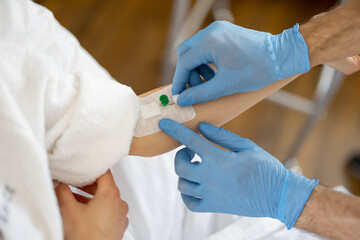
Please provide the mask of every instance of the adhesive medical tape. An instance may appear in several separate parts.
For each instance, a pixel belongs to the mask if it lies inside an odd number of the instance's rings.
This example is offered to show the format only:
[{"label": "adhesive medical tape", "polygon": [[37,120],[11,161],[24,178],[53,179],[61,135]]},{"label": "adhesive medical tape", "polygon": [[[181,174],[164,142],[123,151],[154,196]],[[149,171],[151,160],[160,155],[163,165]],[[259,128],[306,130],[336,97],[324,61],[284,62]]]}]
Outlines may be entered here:
[{"label": "adhesive medical tape", "polygon": [[[191,106],[182,107],[177,104],[177,95],[173,96],[171,90],[171,85],[162,89],[143,98],[139,98],[140,106],[140,115],[135,130],[135,137],[141,137],[149,135],[161,131],[158,125],[159,121],[164,118],[168,118],[178,122],[183,123],[191,120],[195,118],[196,114],[195,109]],[[169,98],[169,102],[166,106],[162,106],[159,99],[161,95],[165,95]]]}]

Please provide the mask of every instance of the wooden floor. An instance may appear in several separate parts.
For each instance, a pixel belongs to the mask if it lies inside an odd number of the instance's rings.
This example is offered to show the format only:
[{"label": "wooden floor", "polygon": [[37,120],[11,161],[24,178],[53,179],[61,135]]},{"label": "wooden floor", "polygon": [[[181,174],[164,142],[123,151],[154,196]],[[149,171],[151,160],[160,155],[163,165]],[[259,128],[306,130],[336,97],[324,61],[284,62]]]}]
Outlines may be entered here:
[{"label": "wooden floor", "polygon": [[[76,36],[84,47],[119,81],[130,86],[139,94],[157,87],[159,83],[166,36],[168,28],[172,1],[168,0],[158,0],[154,1],[142,0],[40,0],[36,2],[44,5],[54,12],[55,17]],[[314,130],[298,155],[302,167],[306,176],[320,179],[321,183],[330,186],[347,183],[344,171],[344,166],[351,155],[360,151],[360,74],[356,73],[346,79],[326,115]],[[237,118],[225,125],[226,128],[252,140],[283,161],[300,128],[306,119],[303,114],[282,107],[267,101],[263,101]],[[333,1],[317,0],[294,0],[290,1],[280,0],[247,0],[237,1],[233,0],[232,9],[235,16],[235,23],[246,27],[273,33],[280,33],[283,29],[291,27],[297,22],[305,22],[312,16],[333,6]],[[290,91],[311,99],[319,72],[319,68],[315,68],[286,87]],[[213,21],[210,15],[204,26]]]}]

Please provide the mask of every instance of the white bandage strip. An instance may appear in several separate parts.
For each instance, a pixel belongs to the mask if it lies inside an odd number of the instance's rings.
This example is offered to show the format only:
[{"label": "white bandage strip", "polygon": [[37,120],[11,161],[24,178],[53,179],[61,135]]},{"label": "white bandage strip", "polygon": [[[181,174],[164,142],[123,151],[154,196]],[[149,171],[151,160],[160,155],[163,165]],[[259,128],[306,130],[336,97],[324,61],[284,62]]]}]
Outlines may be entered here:
[{"label": "white bandage strip", "polygon": [[144,119],[148,119],[156,116],[161,114],[161,112],[160,105],[154,102],[151,102],[153,103],[142,105],[140,107],[141,111],[141,115]]},{"label": "white bandage strip", "polygon": [[[182,107],[176,104],[177,100],[177,95],[173,96],[171,92],[171,86],[162,89],[143,98],[139,98],[141,113],[135,129],[135,137],[141,137],[145,136],[161,131],[158,125],[159,121],[164,118],[168,118],[178,122],[183,123],[191,120],[195,118],[196,114],[195,110],[192,106]],[[163,107],[160,102],[159,97],[164,94],[167,95],[169,99],[169,103],[167,106]],[[160,114],[158,113],[160,108]]]},{"label": "white bandage strip", "polygon": [[178,93],[177,95],[173,95],[172,98],[175,104],[179,104],[177,102],[179,95]]}]

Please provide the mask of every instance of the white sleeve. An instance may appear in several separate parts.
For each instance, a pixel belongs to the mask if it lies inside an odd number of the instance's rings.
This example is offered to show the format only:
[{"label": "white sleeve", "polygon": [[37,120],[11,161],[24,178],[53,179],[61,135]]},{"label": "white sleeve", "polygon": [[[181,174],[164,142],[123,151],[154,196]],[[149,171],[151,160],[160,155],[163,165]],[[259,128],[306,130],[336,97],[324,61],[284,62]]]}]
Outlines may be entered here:
[{"label": "white sleeve", "polygon": [[54,179],[76,186],[81,186],[91,183],[124,156],[128,154],[135,124],[138,117],[138,105],[137,98],[132,89],[113,80],[84,72],[61,75],[52,60],[45,56],[30,52],[9,43],[0,43],[0,81],[4,82],[37,136],[39,141],[47,149],[51,174]]},{"label": "white sleeve", "polygon": [[76,186],[80,186],[93,181],[115,162],[127,153],[131,140],[133,128],[137,118],[138,109],[136,96],[131,89],[112,80],[111,76],[82,48],[76,38],[55,20],[52,13],[45,8],[29,0],[0,0],[0,7],[0,215],[0,239],[63,239],[60,214],[53,189],[51,177]]},{"label": "white sleeve", "polygon": [[[82,185],[93,181],[95,177],[104,172],[104,167],[110,164],[106,159],[113,159],[117,154],[117,159],[126,154],[131,140],[133,125],[137,117],[137,101],[135,95],[131,89],[112,80],[111,76],[82,48],[76,38],[58,23],[49,10],[29,0],[5,0],[0,2],[0,40],[37,54],[42,60],[42,66],[36,66],[38,73],[35,74],[35,67],[30,74],[26,71],[27,76],[41,75],[37,80],[42,82],[46,88],[44,93],[45,122],[46,126],[45,139],[45,145],[48,151],[52,176],[56,179],[75,185]],[[64,159],[73,158],[70,165]],[[51,76],[51,79],[43,79],[44,76]],[[108,150],[111,148],[116,149],[116,152]],[[121,139],[117,134],[121,131]],[[97,163],[91,160],[97,158]],[[86,162],[83,157],[89,158]],[[23,82],[30,81],[26,78]]]}]

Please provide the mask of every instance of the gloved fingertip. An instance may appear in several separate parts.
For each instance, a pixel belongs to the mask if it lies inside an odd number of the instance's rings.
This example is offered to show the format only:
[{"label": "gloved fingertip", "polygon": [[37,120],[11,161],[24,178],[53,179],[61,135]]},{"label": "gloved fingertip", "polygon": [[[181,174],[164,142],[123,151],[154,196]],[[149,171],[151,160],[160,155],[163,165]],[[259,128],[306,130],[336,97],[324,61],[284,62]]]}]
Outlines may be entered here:
[{"label": "gloved fingertip", "polygon": [[171,91],[173,96],[181,94],[178,92],[180,91],[173,90]]},{"label": "gloved fingertip", "polygon": [[205,129],[205,130],[209,128],[210,127],[212,127],[212,125],[208,123],[204,122],[200,122],[202,123],[199,123],[199,129]]},{"label": "gloved fingertip", "polygon": [[186,41],[182,42],[182,43],[178,45],[177,50],[177,57],[178,59],[188,51],[191,49],[191,48],[187,42]]},{"label": "gloved fingertip", "polygon": [[161,119],[158,124],[160,129],[164,131],[164,130],[168,129],[169,125],[170,123],[171,125],[171,120],[167,118],[163,118],[165,119]]},{"label": "gloved fingertip", "polygon": [[187,106],[192,105],[192,101],[190,95],[184,92],[180,94],[177,101],[178,105],[183,106]]},{"label": "gloved fingertip", "polygon": [[177,84],[173,84],[171,90],[173,95],[181,94],[179,93],[182,91],[183,87]]},{"label": "gloved fingertip", "polygon": [[199,125],[199,130],[202,134],[207,133],[208,133],[212,134],[214,130],[217,130],[218,128],[210,124],[205,122],[201,122]]}]

